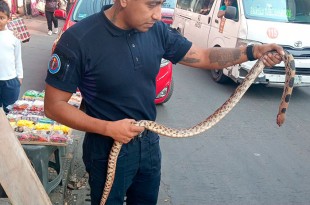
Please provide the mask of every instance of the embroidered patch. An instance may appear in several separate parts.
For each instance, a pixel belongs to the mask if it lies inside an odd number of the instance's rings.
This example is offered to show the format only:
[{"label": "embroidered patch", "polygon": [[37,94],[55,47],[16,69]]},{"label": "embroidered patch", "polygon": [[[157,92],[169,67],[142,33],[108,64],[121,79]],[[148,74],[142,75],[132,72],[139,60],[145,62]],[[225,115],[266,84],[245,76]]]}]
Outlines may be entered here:
[{"label": "embroidered patch", "polygon": [[55,74],[59,71],[61,66],[61,62],[59,56],[57,54],[53,54],[51,57],[51,58],[48,64],[48,69],[51,74]]}]

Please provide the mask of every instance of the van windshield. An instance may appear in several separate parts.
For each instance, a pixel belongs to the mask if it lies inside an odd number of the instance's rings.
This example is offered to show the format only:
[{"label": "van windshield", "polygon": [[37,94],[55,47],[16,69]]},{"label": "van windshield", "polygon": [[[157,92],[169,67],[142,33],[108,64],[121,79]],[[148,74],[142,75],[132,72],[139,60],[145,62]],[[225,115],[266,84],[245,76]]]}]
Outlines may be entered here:
[{"label": "van windshield", "polygon": [[263,20],[272,21],[288,22],[299,23],[310,24],[310,0],[243,0],[244,5],[244,9],[246,18]]}]

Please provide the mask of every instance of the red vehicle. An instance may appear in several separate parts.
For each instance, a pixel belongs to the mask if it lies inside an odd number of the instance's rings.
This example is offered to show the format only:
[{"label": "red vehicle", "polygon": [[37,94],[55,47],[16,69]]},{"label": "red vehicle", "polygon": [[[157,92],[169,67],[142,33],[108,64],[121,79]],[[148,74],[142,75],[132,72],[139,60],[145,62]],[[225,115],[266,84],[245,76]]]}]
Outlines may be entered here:
[{"label": "red vehicle", "polygon": [[171,25],[173,22],[174,9],[170,8],[166,8],[162,7],[162,21],[166,23],[167,24]]},{"label": "red vehicle", "polygon": [[[114,1],[106,0],[76,0],[74,4],[69,12],[64,25],[58,37],[54,43],[52,49],[53,51],[59,39],[63,32],[64,32],[70,27],[84,18],[95,13],[100,11],[103,5],[111,4]],[[162,104],[166,102],[171,98],[173,91],[172,65],[170,61],[163,59],[162,58],[159,72],[156,79],[156,95],[155,104]],[[62,18],[62,16],[56,16],[56,18]]]}]

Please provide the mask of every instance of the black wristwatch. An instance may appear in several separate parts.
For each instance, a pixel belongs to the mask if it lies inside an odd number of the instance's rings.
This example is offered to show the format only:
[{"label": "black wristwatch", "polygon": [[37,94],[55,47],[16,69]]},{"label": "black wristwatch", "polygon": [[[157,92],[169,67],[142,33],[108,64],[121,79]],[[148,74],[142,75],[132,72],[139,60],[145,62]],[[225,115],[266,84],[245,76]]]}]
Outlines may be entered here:
[{"label": "black wristwatch", "polygon": [[249,44],[246,48],[246,54],[249,61],[253,61],[256,60],[254,56],[254,49],[253,51],[254,46],[252,43],[250,46]]}]

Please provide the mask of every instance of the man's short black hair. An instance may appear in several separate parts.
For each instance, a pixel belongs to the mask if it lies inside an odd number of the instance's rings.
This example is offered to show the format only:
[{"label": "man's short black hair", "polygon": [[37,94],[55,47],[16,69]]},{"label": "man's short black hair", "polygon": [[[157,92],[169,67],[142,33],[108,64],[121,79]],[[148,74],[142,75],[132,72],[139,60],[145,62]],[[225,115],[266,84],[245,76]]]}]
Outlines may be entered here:
[{"label": "man's short black hair", "polygon": [[9,19],[10,15],[10,9],[7,3],[8,2],[3,1],[5,0],[0,0],[0,12],[1,12],[5,13],[8,17]]}]

